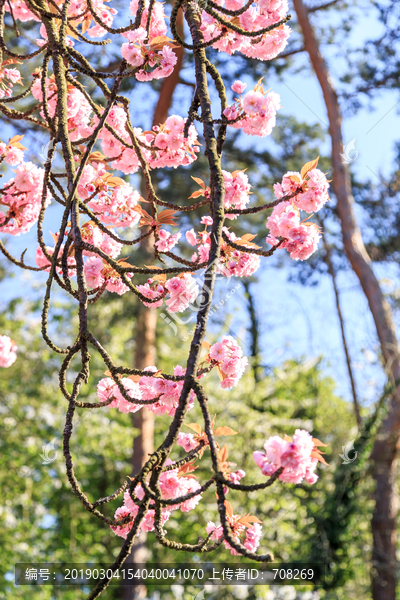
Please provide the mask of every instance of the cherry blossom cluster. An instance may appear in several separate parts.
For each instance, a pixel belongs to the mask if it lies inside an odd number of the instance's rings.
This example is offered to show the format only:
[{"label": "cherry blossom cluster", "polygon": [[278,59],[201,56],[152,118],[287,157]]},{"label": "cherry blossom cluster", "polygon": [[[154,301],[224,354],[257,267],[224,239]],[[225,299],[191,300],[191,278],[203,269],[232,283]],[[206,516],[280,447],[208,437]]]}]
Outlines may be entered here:
[{"label": "cherry blossom cluster", "polygon": [[[166,19],[167,19],[164,8],[164,3],[157,0],[152,4],[151,20],[149,30],[149,38],[153,39],[164,36],[167,32],[167,24]],[[149,16],[150,0],[145,0],[140,24],[142,28],[146,28]],[[129,7],[131,16],[136,18],[139,6],[139,0],[132,0]],[[127,38],[127,34],[123,34]]]},{"label": "cherry blossom cluster", "polygon": [[[133,227],[138,224],[140,218],[140,214],[136,209],[140,196],[139,192],[133,189],[129,184],[125,183],[114,187],[111,192],[105,190],[99,191],[94,199],[89,201],[87,205],[102,222],[103,224],[121,227]],[[93,180],[87,184],[87,193],[93,195],[98,188]]]},{"label": "cherry blossom cluster", "polygon": [[236,340],[231,336],[224,336],[221,341],[210,346],[206,360],[212,364],[216,364],[221,380],[221,387],[224,389],[230,389],[236,385],[242,376],[248,364],[248,359],[243,356],[242,350]]},{"label": "cherry blossom cluster", "polygon": [[[248,177],[243,170],[238,170],[231,173],[227,171],[222,170],[224,180],[225,190],[224,207],[228,211],[224,216],[229,219],[236,219],[237,215],[229,214],[229,208],[241,209],[245,209],[250,200],[250,192],[251,186],[249,182]],[[194,192],[189,198],[196,198],[203,196],[209,199],[210,197],[210,188],[206,186],[202,179],[196,177],[192,177],[195,182],[199,184],[201,189]]]},{"label": "cherry blossom cluster", "polygon": [[[321,234],[317,225],[306,220],[301,221],[300,210],[310,213],[319,211],[329,199],[328,192],[329,184],[324,173],[316,168],[308,168],[306,164],[302,174],[295,172],[289,172],[282,178],[282,184],[274,184],[275,197],[279,199],[291,194],[295,194],[290,200],[279,204],[274,208],[265,226],[271,231],[266,241],[275,247],[279,242],[279,238],[283,239],[283,243],[280,243],[280,247],[285,248],[294,260],[306,260],[316,251]],[[312,161],[311,166],[316,165],[317,161]]]},{"label": "cherry blossom cluster", "polygon": [[[90,250],[84,250],[83,254],[87,258],[84,263],[84,271],[87,284],[90,288],[99,288],[103,286],[107,290],[121,295],[128,291],[129,287],[123,283],[120,274],[113,269],[106,261]],[[89,221],[82,225],[81,232],[82,240],[112,258],[116,258],[121,252],[123,245],[101,230],[93,222]],[[35,256],[37,266],[47,271],[50,271],[51,262],[44,252],[42,248],[38,245]],[[67,257],[68,275],[70,277],[76,275],[76,266],[73,247],[71,248]],[[61,259],[64,249],[64,244],[61,244],[59,252],[59,259],[57,269],[57,273],[62,273]],[[46,251],[49,256],[53,256],[55,248],[46,246]],[[59,237],[59,233],[52,235],[56,243]],[[125,277],[132,279],[133,274],[128,272]],[[122,259],[118,264],[127,264]],[[66,232],[66,236],[72,235],[71,232]]]},{"label": "cherry blossom cluster", "polygon": [[[119,273],[100,257],[92,256],[84,264],[84,271],[87,283],[90,288],[100,288],[104,285],[106,290],[122,295],[130,289],[123,281]],[[133,273],[126,273],[126,277],[132,278]]]},{"label": "cherry blossom cluster", "polygon": [[[245,515],[239,514],[235,515],[229,502],[225,501],[225,506],[227,510],[227,522],[230,529],[231,536],[236,543],[242,542],[245,548],[251,552],[255,552],[259,546],[262,535],[262,530],[261,521],[256,517],[249,514]],[[223,535],[223,529],[221,525],[216,525],[213,521],[209,521],[206,528],[207,534],[211,534],[211,540],[219,540]],[[224,539],[223,542],[225,548],[230,550],[231,555],[235,556],[240,553],[230,545],[228,541]]]},{"label": "cherry blossom cluster", "polygon": [[154,244],[159,252],[167,252],[171,250],[178,242],[181,236],[181,233],[172,234],[166,230],[160,229],[158,232],[158,241]]},{"label": "cherry blossom cluster", "polygon": [[[79,140],[88,136],[92,133],[94,127],[91,127],[92,107],[82,92],[70,83],[67,85],[68,97],[67,101],[68,105],[68,128],[71,141]],[[57,109],[58,92],[54,74],[47,79],[45,84],[48,112],[51,118],[53,118]],[[41,74],[38,73],[34,84],[32,88],[32,93],[33,97],[43,103],[43,96]],[[41,117],[45,119],[45,109],[41,108]]]},{"label": "cherry blossom cluster", "polygon": [[[199,149],[198,134],[194,125],[189,125],[187,138],[184,131],[186,120],[177,115],[169,116],[164,124],[156,125],[149,131],[144,132],[139,128],[133,128],[133,132],[141,146],[142,155],[151,168],[157,168],[186,166],[196,160]],[[139,167],[139,159],[135,149],[124,146],[108,128],[102,128],[99,135],[103,152],[108,159],[112,159],[112,166],[126,174],[135,173]],[[110,111],[106,123],[115,130],[120,138],[127,144],[131,145],[131,137],[127,129],[127,116],[125,111],[122,107],[116,106]],[[93,123],[99,123],[96,116]]]},{"label": "cherry blossom cluster", "polygon": [[17,358],[17,354],[16,353],[18,349],[16,345],[10,337],[6,335],[0,335],[0,367],[7,368],[11,366],[15,362]]},{"label": "cherry blossom cluster", "polygon": [[135,73],[136,79],[140,81],[149,81],[162,78],[167,77],[171,74],[177,61],[177,55],[173,52],[169,39],[164,36],[158,36],[149,41],[147,32],[144,27],[140,27],[139,29],[125,33],[124,35],[129,41],[121,46],[121,53],[127,62],[134,67],[144,67]]},{"label": "cherry blossom cluster", "polygon": [[[111,399],[110,407],[115,408],[124,413],[136,412],[141,409],[143,405],[139,404],[135,404],[134,400],[145,401],[154,400],[154,403],[150,403],[146,404],[146,408],[158,415],[166,415],[173,417],[177,408],[180,394],[183,385],[183,381],[172,381],[156,376],[152,376],[153,373],[158,374],[159,372],[156,367],[150,366],[144,370],[149,372],[149,376],[133,376],[121,378],[120,383],[125,391],[123,396],[118,386],[112,378],[108,377],[99,381],[97,388],[97,394],[100,402],[106,402]],[[174,368],[174,376],[184,376],[185,370],[179,365]],[[191,394],[190,401],[190,407],[192,407],[194,402],[194,394]],[[126,400],[126,395],[131,400]]]},{"label": "cherry blossom cluster", "polygon": [[[90,220],[82,225],[81,232],[81,236],[83,241],[91,245],[105,253],[108,256],[115,259],[121,252],[123,245],[102,230]],[[97,257],[95,253],[85,249],[82,255],[90,257]]]},{"label": "cherry blossom cluster", "polygon": [[[111,408],[115,408],[124,413],[136,412],[142,408],[143,404],[135,404],[135,400],[142,401],[154,400],[154,403],[146,402],[146,407],[156,414],[166,414],[172,417],[175,413],[178,404],[183,382],[166,379],[159,375],[160,371],[154,365],[145,369],[150,375],[122,377],[119,382],[119,387],[111,377],[107,377],[100,380],[97,387],[97,394],[100,402],[106,402]],[[211,345],[205,342],[208,352],[202,364],[206,367],[199,377],[204,376],[205,372],[209,372],[212,368],[216,367],[220,380],[220,384],[223,389],[230,389],[238,383],[248,364],[248,359],[244,357],[241,348],[231,336],[223,337],[221,342]],[[178,443],[186,449],[199,443],[200,438],[194,438],[192,434],[187,434],[185,438],[180,438]],[[178,364],[174,369],[173,373],[175,377],[184,377],[185,369]],[[193,407],[194,395],[191,392],[189,408]],[[123,389],[123,393],[121,393],[120,385]]]},{"label": "cherry blossom cluster", "polygon": [[327,464],[318,448],[326,445],[310,435],[307,431],[303,430],[297,429],[292,439],[286,435],[283,439],[278,436],[274,436],[268,439],[264,445],[265,453],[257,451],[253,453],[254,460],[264,475],[269,476],[273,475],[278,469],[283,469],[278,478],[283,482],[300,484],[304,478],[308,483],[313,484],[319,479],[315,472],[318,461]]},{"label": "cherry blossom cluster", "polygon": [[231,173],[223,170],[223,174],[225,187],[225,208],[228,212],[225,216],[229,216],[229,208],[241,209],[245,209],[250,200],[250,196],[249,195],[251,187],[247,176],[244,171],[235,171]]},{"label": "cherry blossom cluster", "polygon": [[170,295],[165,301],[167,307],[167,311],[171,313],[183,312],[191,304],[195,301],[199,293],[199,287],[195,278],[189,273],[184,273],[172,278],[168,280],[157,277],[155,278],[149,278],[145,284],[137,286],[137,290],[144,296],[150,299],[159,298],[161,299],[151,304],[144,302],[145,305],[156,307],[162,306],[165,295]]},{"label": "cherry blossom cluster", "polygon": [[[151,168],[176,167],[182,165],[188,165],[194,161],[199,150],[196,128],[192,124],[188,129],[187,137],[184,131],[186,120],[177,115],[173,115],[163,124],[157,125],[150,131],[144,132],[139,128],[134,128],[133,132],[141,146],[142,153]],[[136,150],[132,147],[132,140],[127,127],[127,114],[123,107],[115,106],[109,113],[106,122],[111,129],[103,127],[98,136],[102,143],[102,149],[107,159],[113,159],[112,166],[127,174],[136,172],[139,167],[139,160]],[[75,141],[87,137],[92,134],[99,121],[99,117],[93,113],[93,109],[88,100],[78,88],[68,83],[68,125],[70,140]],[[49,116],[53,118],[56,110],[58,94],[54,76],[46,79],[46,93]],[[39,73],[32,88],[33,97],[43,103],[43,95],[41,78]],[[122,139],[126,146],[114,135],[113,130]],[[44,107],[40,114],[45,117]]]},{"label": "cherry blossom cluster", "polygon": [[[291,30],[286,24],[282,25],[253,39],[234,31],[229,31],[222,39],[213,44],[214,48],[231,55],[238,51],[248,57],[265,61],[275,58],[286,46]],[[288,10],[288,0],[260,0],[255,2],[244,12],[238,17],[225,17],[228,22],[240,25],[244,31],[257,31],[280,22],[286,17]],[[203,10],[201,27],[205,40],[209,41],[222,32],[223,24]],[[218,5],[223,6],[227,9],[234,11],[242,8],[243,4],[240,0],[218,0]]]},{"label": "cherry blossom cluster", "polygon": [[2,162],[5,160],[6,163],[11,166],[15,166],[23,162],[24,158],[24,152],[26,149],[20,142],[24,137],[16,135],[11,138],[8,143],[0,142],[0,161]]},{"label": "cherry blossom cluster", "polygon": [[[235,276],[242,277],[247,277],[252,275],[258,268],[260,264],[260,257],[255,254],[251,254],[244,251],[233,248],[230,244],[222,240],[220,257],[217,263],[217,272],[227,277]],[[192,256],[192,262],[198,261],[203,262],[208,261],[211,244],[210,233],[207,229],[207,226],[212,225],[212,217],[203,217],[201,221],[205,226],[204,231],[196,233],[193,228],[186,232],[186,238],[189,244],[193,246],[197,246],[197,250]],[[233,232],[230,232],[228,228],[224,226],[223,231],[232,242],[237,242],[241,245],[245,245],[251,247],[255,246],[251,241],[255,236],[246,234],[240,238]]]},{"label": "cherry blossom cluster", "polygon": [[[200,485],[191,471],[190,464],[183,467],[172,469],[161,473],[159,481],[162,499],[168,500],[180,497],[200,489]],[[200,501],[202,496],[201,491],[192,498],[187,500],[161,509],[162,515],[162,526],[166,523],[170,517],[173,511],[180,509],[183,512],[188,512],[194,509]],[[135,517],[138,511],[139,507],[132,499],[129,492],[124,492],[124,504],[115,511],[115,519],[120,519],[124,517]],[[148,532],[154,531],[155,510],[150,508],[147,512],[136,535],[139,535],[141,530]],[[132,527],[132,520],[126,524],[121,526],[111,526],[111,529],[120,537],[125,538]],[[144,496],[144,492],[140,483],[134,490],[135,495],[141,501]],[[166,464],[166,468],[173,464],[172,459],[167,459]]]},{"label": "cherry blossom cluster", "polygon": [[[40,246],[38,246],[35,253],[35,260],[36,264],[39,268],[43,268],[46,272],[50,272],[51,266],[51,262],[46,255],[43,250]],[[75,266],[76,267],[75,259],[72,255],[67,257],[68,276],[71,277],[76,274]],[[58,265],[56,269],[58,274],[62,274],[61,259],[64,249],[64,245],[61,245],[60,250],[58,254]],[[48,256],[52,257],[54,253],[55,247],[45,246],[45,250]]]},{"label": "cherry blossom cluster", "polygon": [[[291,30],[285,23],[281,25],[253,39],[234,31],[228,31],[212,46],[231,55],[238,51],[248,57],[263,60],[270,60],[277,56],[285,47]],[[258,31],[285,20],[288,10],[287,0],[260,0],[253,4],[238,17],[225,17],[226,23],[241,27],[244,31],[251,32]],[[91,38],[102,37],[108,32],[100,23],[110,27],[117,12],[114,8],[110,8],[103,0],[93,0],[92,5],[99,22],[94,19],[85,1],[75,0],[68,6],[68,16],[75,29],[82,24],[81,32],[88,34]],[[166,17],[162,3],[156,0],[152,5],[152,18],[148,36],[146,31],[150,2],[146,0],[141,20],[141,28],[151,40],[164,36],[167,31]],[[39,21],[37,15],[31,11],[23,0],[12,0],[4,5],[7,12],[12,10],[14,18],[23,22],[32,21]],[[201,27],[205,40],[210,41],[221,34],[225,25],[203,10]],[[140,66],[145,62],[151,63],[153,57],[149,51],[143,58],[141,49],[140,54],[133,53],[131,63],[128,50],[122,46],[122,54],[133,66]],[[241,8],[241,2],[237,0],[218,1],[218,5],[234,11]],[[42,25],[40,31],[42,38],[37,40],[37,45],[42,46],[47,40],[46,28]],[[130,10],[132,17],[136,17],[139,1],[133,0],[130,5]],[[68,31],[67,44],[73,46],[74,42],[72,38],[76,38],[72,28]],[[137,29],[122,34],[131,42],[129,34],[136,33]],[[139,55],[143,60],[138,64],[134,63],[138,61]],[[55,4],[62,5],[59,0]]]},{"label": "cherry blossom cluster", "polygon": [[7,68],[7,66],[15,63],[19,64],[17,60],[9,59],[2,62],[0,66],[0,98],[10,98],[12,95],[13,86],[16,84],[22,84],[22,79],[19,71],[15,68]]},{"label": "cherry blossom cluster", "polygon": [[[95,23],[89,11],[87,3],[83,0],[72,0],[68,7],[68,16],[75,28],[82,23],[82,33],[87,33],[91,38],[102,37],[106,34],[106,29],[99,24]],[[40,21],[39,17],[29,9],[24,0],[13,0],[5,3],[5,10],[13,13],[14,18],[23,22],[32,21]],[[106,25],[111,26],[113,22],[114,16],[119,12],[115,9],[110,7],[105,4],[108,0],[92,0],[93,7],[96,14]],[[37,45],[42,46],[47,40],[47,35],[45,27],[41,24],[40,31],[43,39],[37,39]],[[67,44],[71,46],[74,45],[73,40],[67,36]],[[55,4],[62,7],[62,0],[57,0]],[[74,33],[70,30],[69,35],[75,37]]]},{"label": "cherry blossom cluster", "polygon": [[[264,92],[263,87],[260,80],[256,85],[253,90],[249,91],[242,97],[241,95],[235,99],[235,103],[226,108],[222,113],[230,120],[239,120],[229,124],[232,128],[242,129],[245,134],[263,137],[271,134],[272,130],[276,123],[276,113],[280,107],[280,96],[275,92]],[[248,85],[237,79],[231,87],[234,92],[242,94]]]},{"label": "cherry blossom cluster", "polygon": [[[36,166],[30,162],[24,162],[17,167],[16,173],[14,178],[10,179],[3,189],[0,198],[0,205],[6,208],[7,212],[0,212],[0,232],[8,233],[14,235],[19,235],[30,230],[37,220],[40,212],[42,200],[44,170]],[[47,197],[47,204],[50,204],[50,195],[48,192]]]},{"label": "cherry blossom cluster", "polygon": [[[296,194],[293,199],[293,202],[299,209],[309,213],[317,212],[324,206],[329,199],[328,191],[329,187],[329,183],[324,173],[315,167],[308,170],[308,162],[303,169],[303,175],[298,172],[289,172],[284,175],[281,184],[278,183],[274,185],[275,198],[279,199],[288,194]],[[315,161],[311,161],[311,166],[318,163],[318,159]]]}]

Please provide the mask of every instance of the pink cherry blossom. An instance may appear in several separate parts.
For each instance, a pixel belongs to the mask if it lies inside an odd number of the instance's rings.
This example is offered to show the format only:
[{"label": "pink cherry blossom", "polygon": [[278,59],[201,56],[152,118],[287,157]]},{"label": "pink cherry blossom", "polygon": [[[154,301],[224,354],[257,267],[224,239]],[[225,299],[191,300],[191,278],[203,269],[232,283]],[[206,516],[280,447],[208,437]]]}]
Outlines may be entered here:
[{"label": "pink cherry blossom", "polygon": [[16,345],[9,336],[5,335],[0,335],[0,367],[7,368],[11,366],[15,362],[17,358],[17,354],[16,353],[18,349]]},{"label": "pink cherry blossom", "polygon": [[141,294],[147,298],[151,299],[160,298],[157,302],[150,303],[142,302],[146,306],[155,308],[162,306],[163,302],[163,296],[162,298],[163,291],[163,287],[156,282],[152,282],[154,281],[150,278],[145,284],[141,285],[137,285],[136,288]]},{"label": "pink cherry blossom", "polygon": [[198,442],[195,439],[193,434],[189,433],[184,433],[180,432],[178,435],[177,441],[176,443],[180,446],[187,452],[189,452],[198,446]]},{"label": "pink cherry blossom", "polygon": [[196,236],[196,234],[193,228],[192,229],[186,232],[185,236],[188,242],[191,246],[196,246],[198,243],[198,239]]},{"label": "pink cherry blossom", "polygon": [[23,162],[24,154],[24,150],[17,148],[13,146],[7,146],[4,152],[6,154],[6,158],[5,159],[6,163],[12,166],[15,166],[22,162]]},{"label": "pink cherry blossom", "polygon": [[258,113],[262,110],[264,103],[264,95],[260,92],[252,91],[248,91],[244,97],[241,104],[242,108],[247,114],[254,115]]},{"label": "pink cherry blossom", "polygon": [[284,246],[294,260],[307,260],[317,249],[319,240],[321,236],[320,232],[316,224],[310,223],[306,223],[291,229],[288,234],[289,240],[285,242]]},{"label": "pink cherry blossom", "polygon": [[296,196],[295,201],[296,205],[301,209],[309,213],[319,211],[322,207],[329,199],[328,192],[329,184],[324,173],[323,173],[318,169],[313,169],[307,173],[306,189],[303,193]]},{"label": "pink cherry blossom", "polygon": [[[19,235],[30,230],[33,225],[37,222],[42,204],[42,198],[44,170],[36,166],[30,162],[19,164],[16,171],[15,178],[8,181],[0,202],[8,209],[6,213],[0,212],[0,232],[4,232],[13,235]],[[50,197],[47,193],[45,201],[46,207],[50,202]]]},{"label": "pink cherry blossom", "polygon": [[241,117],[236,123],[229,123],[230,126],[238,129],[242,129],[245,134],[263,137],[270,134],[276,122],[276,113],[280,106],[280,96],[274,92],[264,93],[260,87],[256,85],[256,88],[247,92],[243,97],[236,100],[236,104],[230,107],[224,111],[225,116],[229,119],[237,118],[233,115],[236,114]]},{"label": "pink cherry blossom", "polygon": [[128,42],[123,44],[121,48],[121,53],[123,57],[130,65],[134,67],[141,66],[145,60],[143,56],[141,48],[137,46],[132,42]]},{"label": "pink cherry blossom", "polygon": [[316,451],[315,442],[319,440],[314,440],[308,432],[304,430],[297,429],[292,440],[289,438],[283,439],[278,436],[273,436],[264,443],[265,453],[259,451],[253,452],[253,457],[257,465],[265,476],[271,476],[279,468],[283,468],[283,472],[278,476],[281,481],[289,483],[301,483],[304,479],[311,484],[317,482],[318,476],[314,473],[318,462],[318,450]]},{"label": "pink cherry blossom", "polygon": [[266,225],[272,235],[276,237],[281,237],[288,238],[290,230],[300,225],[300,214],[298,209],[289,201],[287,202],[283,202],[274,207],[272,214],[268,217]]},{"label": "pink cherry blossom", "polygon": [[[38,246],[35,253],[35,262],[38,267],[45,267],[44,271],[50,272],[51,264],[45,255],[41,247]],[[67,265],[70,267],[76,267],[75,259],[72,255],[67,258]],[[51,257],[54,253],[55,248],[50,247],[46,245],[46,251]],[[68,276],[71,277],[76,274],[76,268],[69,268],[68,271]],[[59,259],[61,259],[65,245],[61,245],[59,253]],[[57,270],[58,274],[62,273],[62,267],[58,265]]]},{"label": "pink cherry blossom", "polygon": [[235,92],[242,94],[247,86],[248,85],[244,83],[239,80],[237,80],[231,85],[231,89]]},{"label": "pink cherry blossom", "polygon": [[[112,402],[108,405],[111,408],[116,408],[121,412],[126,414],[136,412],[142,408],[142,406],[129,401],[125,399],[119,388],[111,378],[105,378],[100,380],[97,387],[97,394],[100,402],[105,402],[112,398],[113,398]],[[141,400],[142,399],[141,390],[138,384],[129,378],[122,378],[120,382],[124,389],[126,394],[129,398]]]},{"label": "pink cherry blossom", "polygon": [[168,312],[174,313],[184,311],[189,305],[195,301],[199,293],[199,287],[196,281],[192,275],[188,273],[183,274],[183,275],[171,278],[166,282],[165,287],[168,290],[170,297],[166,302]]},{"label": "pink cherry blossom", "polygon": [[262,534],[262,527],[260,523],[254,523],[254,525],[246,530],[246,537],[244,542],[244,546],[251,552],[255,552],[259,546]]},{"label": "pink cherry blossom", "polygon": [[158,233],[159,240],[154,244],[160,252],[166,252],[171,250],[178,242],[182,234],[179,232],[176,234],[172,234],[166,231],[167,230],[160,229]]},{"label": "pink cherry blossom", "polygon": [[208,522],[206,527],[206,531],[208,535],[212,533],[210,540],[216,541],[221,538],[223,534],[223,530],[222,526],[218,526],[213,523],[212,521]]},{"label": "pink cherry blossom", "polygon": [[104,282],[104,278],[102,275],[102,271],[104,267],[103,260],[99,257],[92,256],[86,261],[84,265],[84,271],[87,284],[89,287],[94,288],[100,287]]},{"label": "pink cherry blossom", "polygon": [[229,474],[229,478],[233,484],[238,484],[242,478],[246,476],[246,472],[244,470],[240,469],[239,469],[235,472],[230,472]]},{"label": "pink cherry blossom", "polygon": [[224,376],[221,386],[224,389],[230,389],[238,383],[244,372],[244,371],[248,364],[248,359],[244,357],[241,348],[232,336],[224,336],[221,342],[218,342],[210,347],[209,354],[210,359],[217,363]]},{"label": "pink cherry blossom", "polygon": [[233,174],[222,170],[225,186],[225,209],[233,208],[238,209],[244,209],[249,202],[250,198],[249,194],[251,187],[248,180],[248,176],[242,171],[237,171]]}]

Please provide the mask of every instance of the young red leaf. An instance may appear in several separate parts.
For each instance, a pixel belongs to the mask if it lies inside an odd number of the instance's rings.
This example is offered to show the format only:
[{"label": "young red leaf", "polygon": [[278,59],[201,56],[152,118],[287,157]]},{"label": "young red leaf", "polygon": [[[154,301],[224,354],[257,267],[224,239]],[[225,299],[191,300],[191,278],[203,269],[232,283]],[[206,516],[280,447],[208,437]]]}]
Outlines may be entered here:
[{"label": "young red leaf", "polygon": [[131,267],[133,266],[129,263],[123,260],[119,260],[118,262],[120,266],[127,267]]},{"label": "young red leaf", "polygon": [[91,17],[86,17],[82,23],[82,34],[86,33],[86,32],[90,27],[92,20],[92,18]]},{"label": "young red leaf", "polygon": [[314,444],[314,446],[327,447],[330,445],[326,444],[325,444],[321,442],[318,438],[312,438],[312,440]]},{"label": "young red leaf", "polygon": [[27,148],[18,142],[15,142],[11,145],[14,147],[18,148],[22,150],[27,150]]},{"label": "young red leaf", "polygon": [[231,505],[230,502],[229,502],[225,500],[225,504],[226,512],[229,517],[233,517],[233,510]]},{"label": "young red leaf", "polygon": [[202,431],[202,430],[201,426],[195,423],[192,423],[188,424],[184,424],[188,427],[193,430],[199,435],[201,435]]},{"label": "young red leaf", "polygon": [[304,179],[309,171],[310,171],[316,168],[318,164],[319,157],[318,155],[317,159],[308,162],[302,167],[301,172],[301,178]]},{"label": "young red leaf", "polygon": [[222,426],[215,429],[213,433],[214,433],[215,436],[224,436],[235,435],[239,432],[236,432],[232,429],[226,426]]},{"label": "young red leaf", "polygon": [[193,192],[189,198],[189,199],[193,198],[197,198],[201,196],[204,196],[204,192],[200,190]]},{"label": "young red leaf", "polygon": [[[118,177],[111,176],[111,177],[108,176],[105,180],[108,186],[109,185],[110,187],[114,187],[118,186],[126,184],[124,183],[126,182],[122,179]],[[105,178],[104,175],[103,178]]]},{"label": "young red leaf", "polygon": [[247,522],[250,523],[262,523],[261,519],[260,521],[256,516],[249,515],[247,518]]},{"label": "young red leaf", "polygon": [[[23,64],[23,62],[11,58],[6,60],[1,63],[1,68],[3,68],[11,64]],[[40,68],[36,69],[35,68],[34,74],[36,70],[40,72]]]},{"label": "young red leaf", "polygon": [[15,142],[20,142],[23,138],[25,136],[21,135],[16,135],[9,139],[9,145],[14,145]]},{"label": "young red leaf", "polygon": [[328,464],[323,457],[319,452],[318,450],[313,450],[311,453],[311,457],[315,458],[316,459],[320,462],[326,465],[328,465]]},{"label": "young red leaf", "polygon": [[202,180],[202,179],[195,177],[192,176],[191,178],[199,185],[204,189],[206,188],[205,184]]},{"label": "young red leaf", "polygon": [[50,235],[51,235],[55,243],[56,244],[57,244],[58,238],[57,236],[50,231]]},{"label": "young red leaf", "polygon": [[161,224],[167,224],[176,225],[176,223],[174,220],[174,215],[178,212],[176,211],[171,209],[167,209],[160,212],[157,217],[157,222]]},{"label": "young red leaf", "polygon": [[131,375],[126,378],[128,378],[135,382],[138,382],[141,378],[141,376],[137,375]]},{"label": "young red leaf", "polygon": [[218,457],[220,461],[221,462],[225,462],[227,458],[228,454],[228,449],[226,444],[218,453]]},{"label": "young red leaf", "polygon": [[227,378],[227,375],[223,373],[223,372],[219,366],[220,365],[216,365],[216,369],[218,376],[220,380],[221,381],[225,381],[223,380]]},{"label": "young red leaf", "polygon": [[289,179],[294,182],[296,183],[300,183],[301,181],[301,179],[296,175],[292,175],[288,177],[290,178]]}]

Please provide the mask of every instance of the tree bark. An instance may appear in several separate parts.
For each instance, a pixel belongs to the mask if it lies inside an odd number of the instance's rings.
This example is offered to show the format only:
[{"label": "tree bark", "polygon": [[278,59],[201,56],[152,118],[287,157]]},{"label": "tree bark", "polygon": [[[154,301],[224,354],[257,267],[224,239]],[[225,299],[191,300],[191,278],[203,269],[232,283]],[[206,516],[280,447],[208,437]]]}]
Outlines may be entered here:
[{"label": "tree bark", "polygon": [[[359,280],[368,302],[375,324],[384,363],[388,375],[396,384],[400,379],[399,349],[390,308],[384,297],[364,245],[361,233],[355,218],[350,176],[347,166],[342,161],[340,156],[343,152],[342,119],[337,95],[324,60],[320,52],[318,42],[309,19],[308,11],[301,0],[293,0],[299,24],[303,34],[305,47],[321,87],[328,115],[332,149],[333,186],[337,201],[337,213],[340,219],[344,246],[348,259]],[[372,592],[374,600],[396,600],[396,524],[398,508],[395,474],[399,447],[400,411],[400,390],[397,386],[391,397],[387,414],[375,443],[371,457],[374,462],[375,496],[375,506],[371,524],[373,537],[372,565]]]},{"label": "tree bark", "polygon": [[[142,369],[156,364],[156,335],[157,309],[149,308],[139,302],[135,338],[136,345],[135,356],[135,368]],[[137,474],[144,465],[150,455],[154,450],[154,413],[143,408],[132,415],[132,423],[134,428],[139,431],[133,442],[132,465],[132,471],[133,475]],[[173,73],[162,82],[158,100],[154,112],[152,125],[158,125],[166,121],[176,87],[179,82],[184,53],[184,48],[180,46],[173,50],[177,56],[177,61]],[[146,545],[147,536],[144,531],[135,540],[131,553],[126,562],[131,563],[145,563],[150,555]],[[141,584],[122,588],[121,600],[142,600],[146,598],[147,590],[145,585]],[[150,259],[153,257],[153,235],[141,242],[141,252]],[[179,10],[176,23],[177,30],[181,37],[184,38],[183,21],[183,11]],[[146,199],[146,192],[142,184],[141,194]]]},{"label": "tree bark", "polygon": [[[156,309],[146,307],[140,303],[138,309],[137,324],[135,335],[136,340],[135,363],[135,368],[143,369],[156,363],[156,332],[157,314]],[[132,425],[139,432],[135,437],[133,442],[132,465],[132,475],[136,475],[144,465],[150,455],[154,450],[154,414],[144,407],[137,412],[132,414]],[[146,563],[149,557],[149,553],[146,546],[147,534],[142,531],[135,541],[130,555],[127,560],[127,565],[134,563]],[[147,587],[143,584],[122,587],[121,600],[141,600],[147,597]]]}]

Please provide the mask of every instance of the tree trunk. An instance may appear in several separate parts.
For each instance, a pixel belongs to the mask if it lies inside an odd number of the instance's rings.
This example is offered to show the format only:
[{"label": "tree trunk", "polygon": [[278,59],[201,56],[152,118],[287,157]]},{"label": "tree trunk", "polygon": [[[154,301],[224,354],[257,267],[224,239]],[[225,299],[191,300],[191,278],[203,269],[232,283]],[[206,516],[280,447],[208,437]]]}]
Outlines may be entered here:
[{"label": "tree trunk", "polygon": [[[135,368],[142,369],[156,364],[156,334],[157,310],[145,306],[139,302],[135,340],[136,344],[135,359]],[[132,467],[133,475],[137,474],[148,459],[148,455],[154,451],[154,413],[144,408],[132,415],[132,426],[139,431],[133,442]],[[158,100],[153,117],[153,126],[166,122],[176,86],[179,82],[184,52],[184,48],[180,46],[173,50],[177,56],[177,62],[173,72],[170,76],[163,80]],[[131,553],[126,562],[131,563],[145,563],[148,558],[149,552],[146,546],[147,535],[144,531],[135,540]],[[147,592],[145,584],[127,587],[122,587],[121,600],[141,600],[146,598]],[[150,259],[153,257],[153,235],[141,242],[141,252]],[[183,12],[179,9],[176,25],[178,32],[182,38],[184,37],[183,24]],[[146,199],[146,191],[142,188],[141,194]]]},{"label": "tree trunk", "polygon": [[[135,368],[143,369],[156,363],[156,330],[157,314],[156,310],[140,304],[137,317],[137,325],[135,335],[136,340],[135,363]],[[137,474],[143,466],[154,449],[154,414],[144,407],[139,411],[132,414],[132,423],[134,428],[139,431],[133,442],[132,465],[132,475]],[[149,554],[146,544],[147,535],[142,531],[135,541],[131,553],[126,562],[131,563],[146,563]],[[144,584],[122,587],[121,600],[141,600],[146,598],[147,590]]]},{"label": "tree trunk", "polygon": [[[340,219],[344,246],[347,256],[367,298],[375,324],[387,373],[391,380],[397,383],[400,379],[399,349],[390,308],[384,297],[378,281],[371,266],[371,261],[367,253],[355,218],[350,176],[347,166],[342,162],[340,154],[343,154],[342,120],[338,99],[309,19],[308,11],[301,0],[293,0],[299,24],[303,34],[305,47],[321,87],[327,110],[332,147],[333,186],[337,201],[337,213]],[[395,600],[396,590],[396,539],[397,501],[395,475],[397,454],[399,446],[400,412],[400,391],[398,386],[391,397],[387,415],[373,448],[372,457],[374,464],[374,478],[376,483],[374,512],[371,525],[373,534],[372,571],[372,591],[374,600]]]}]

